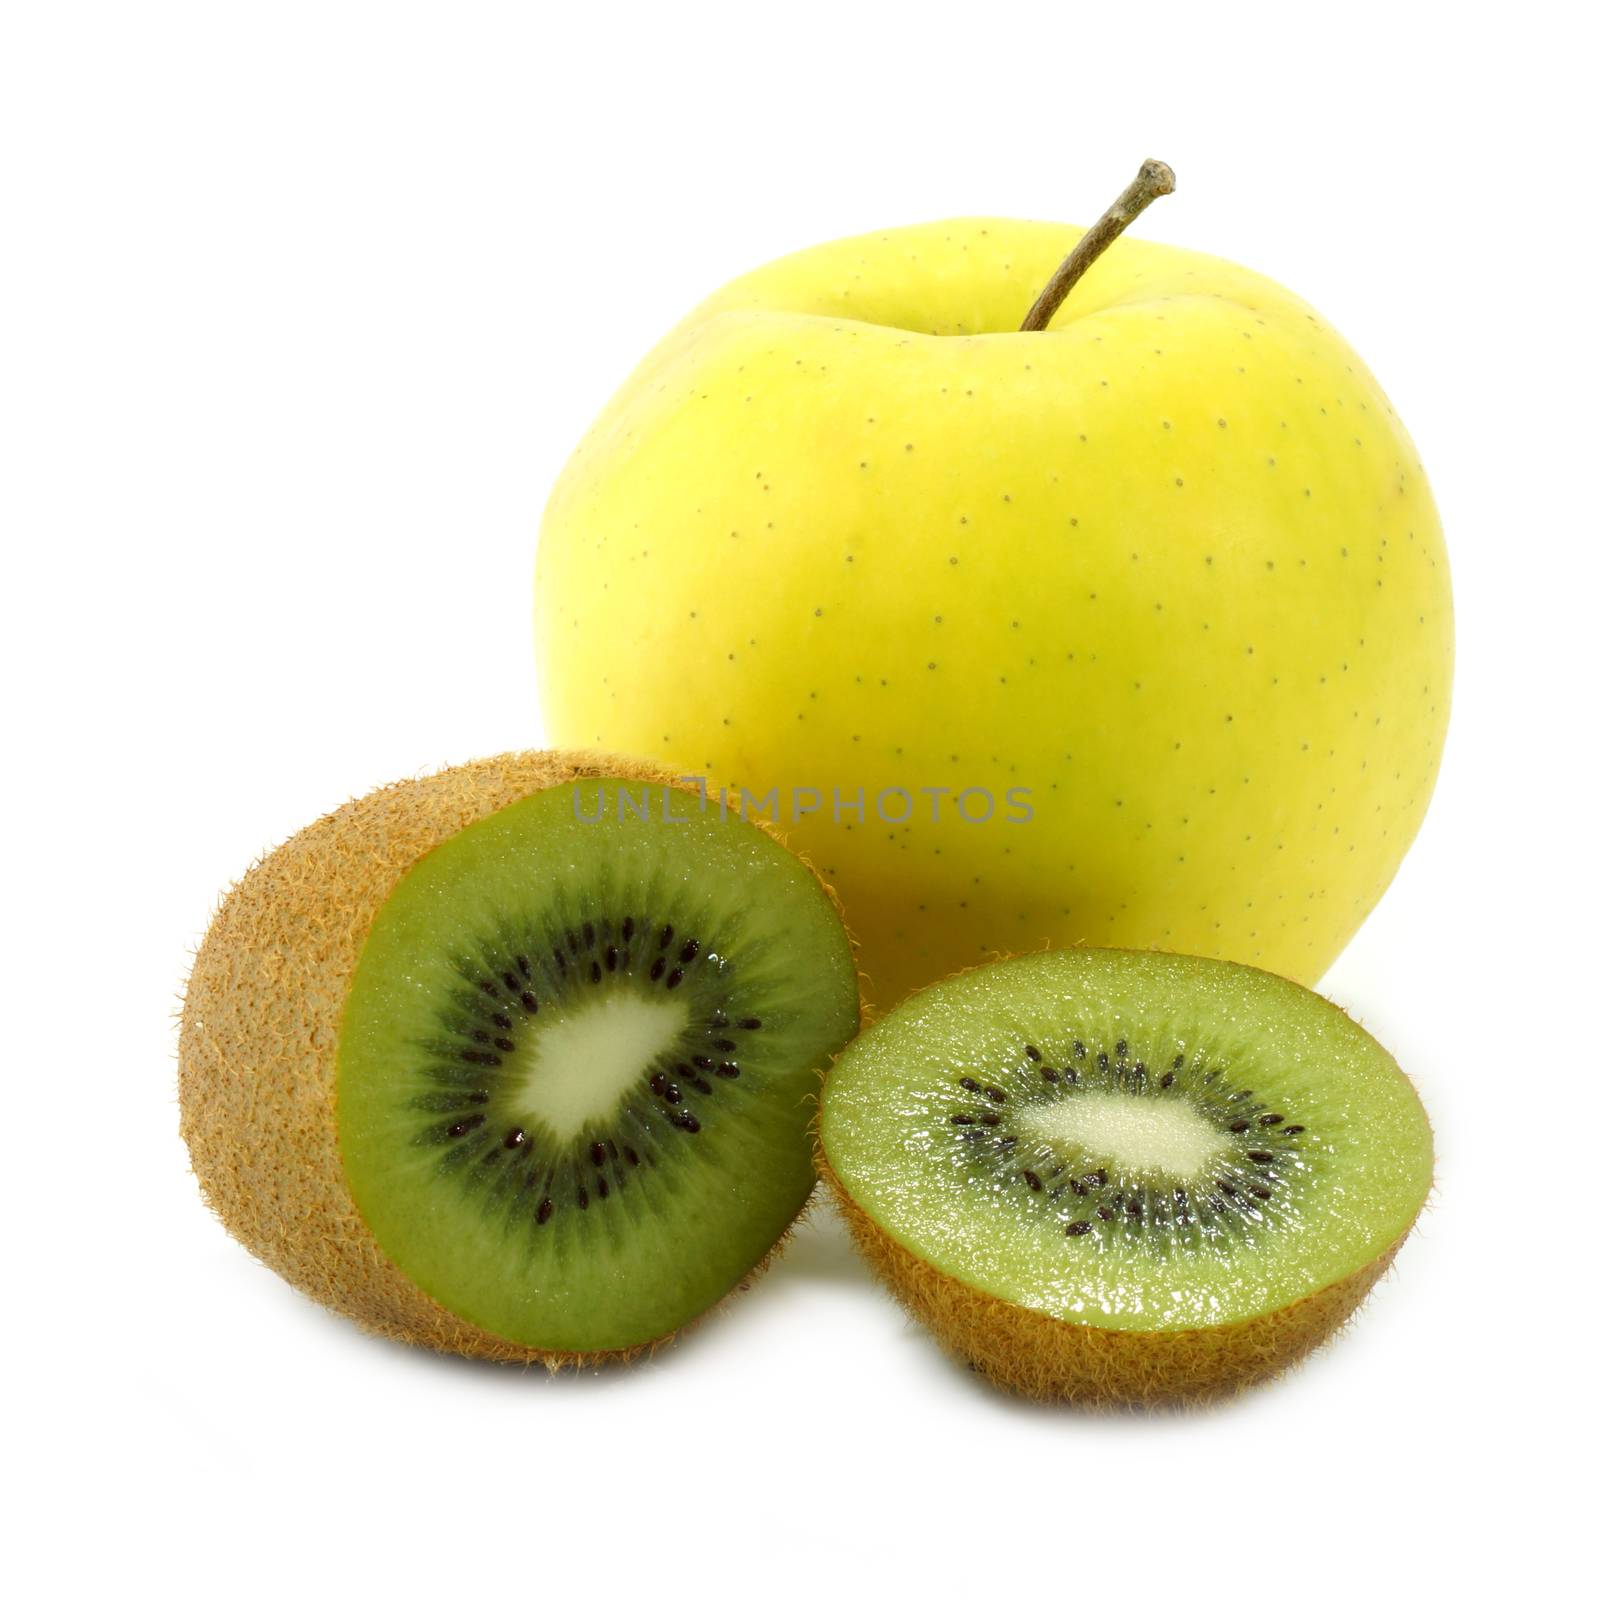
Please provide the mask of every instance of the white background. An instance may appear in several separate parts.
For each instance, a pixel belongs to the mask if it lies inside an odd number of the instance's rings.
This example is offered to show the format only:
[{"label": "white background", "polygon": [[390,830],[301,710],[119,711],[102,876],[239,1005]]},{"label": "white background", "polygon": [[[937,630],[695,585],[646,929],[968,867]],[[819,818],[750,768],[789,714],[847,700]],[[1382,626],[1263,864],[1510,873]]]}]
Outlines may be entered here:
[{"label": "white background", "polygon": [[[115,1583],[158,1592],[563,1593],[1175,1593],[1538,1590],[1584,1546],[1594,1432],[1594,769],[1595,405],[1589,52],[1546,6],[839,6],[267,4],[55,4],[0,12],[0,479],[9,760],[6,1433],[28,1594]],[[1089,221],[1148,153],[1170,161],[1181,182],[1138,231],[1243,260],[1302,292],[1363,351],[1417,438],[1443,509],[1460,609],[1456,716],[1435,807],[1399,881],[1323,987],[1386,1040],[1419,1084],[1438,1129],[1436,1201],[1354,1330],[1287,1381],[1210,1415],[1103,1419],[1032,1409],[988,1392],[906,1325],[821,1215],[756,1289],[646,1369],[554,1378],[433,1358],[371,1340],[294,1294],[229,1240],[199,1202],[176,1131],[173,1017],[190,953],[222,888],[259,852],[352,793],[420,769],[538,741],[528,599],[539,506],[568,449],[648,343],[705,291],[772,255],[847,232],[974,211]]]}]

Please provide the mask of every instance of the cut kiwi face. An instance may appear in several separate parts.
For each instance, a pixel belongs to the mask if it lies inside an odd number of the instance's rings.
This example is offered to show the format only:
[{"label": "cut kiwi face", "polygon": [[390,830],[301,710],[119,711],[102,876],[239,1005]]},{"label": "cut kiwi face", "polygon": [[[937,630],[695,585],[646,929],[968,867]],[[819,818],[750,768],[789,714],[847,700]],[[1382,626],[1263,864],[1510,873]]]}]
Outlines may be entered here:
[{"label": "cut kiwi face", "polygon": [[665,1338],[724,1296],[762,1262],[803,1205],[814,1179],[806,1128],[819,1070],[858,1026],[858,989],[850,944],[829,894],[808,867],[762,829],[638,768],[556,756],[509,757],[378,792],[310,828],[254,869],[224,905],[197,961],[185,1009],[180,1071],[185,1133],[206,1192],[231,1229],[293,1282],[382,1332],[470,1354],[558,1363],[636,1351]]},{"label": "cut kiwi face", "polygon": [[[818,1066],[850,1033],[856,1007],[849,953],[837,915],[808,871],[771,838],[671,790],[637,791],[657,804],[651,819],[592,821],[605,786],[590,780],[531,796],[462,831],[420,861],[378,913],[356,970],[339,1045],[339,1131],[351,1191],[381,1248],[426,1291],[471,1322],[529,1346],[584,1350],[632,1346],[670,1332],[726,1293],[760,1260],[802,1205],[813,1179],[804,1129]],[[658,806],[669,795],[681,821],[661,823]]]},{"label": "cut kiwi face", "polygon": [[1433,1160],[1430,1127],[1411,1085],[1381,1046],[1333,1005],[1287,980],[1236,965],[1180,955],[1078,950],[1015,958],[938,984],[911,999],[846,1049],[827,1079],[820,1119],[823,1165],[854,1235],[892,1287],[950,1349],[1001,1384],[1032,1396],[1105,1404],[1201,1399],[1240,1389],[1302,1357],[1349,1315],[1398,1249],[1429,1193]]}]

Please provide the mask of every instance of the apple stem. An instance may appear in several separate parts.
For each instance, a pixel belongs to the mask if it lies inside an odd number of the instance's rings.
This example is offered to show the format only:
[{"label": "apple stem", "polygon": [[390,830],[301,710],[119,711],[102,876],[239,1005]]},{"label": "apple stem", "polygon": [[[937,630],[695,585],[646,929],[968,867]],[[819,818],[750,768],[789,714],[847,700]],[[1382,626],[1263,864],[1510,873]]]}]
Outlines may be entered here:
[{"label": "apple stem", "polygon": [[1175,177],[1170,167],[1160,161],[1146,160],[1131,183],[1093,226],[1084,233],[1034,302],[1021,325],[1022,332],[1045,331],[1065,297],[1095,261],[1155,199],[1175,191]]}]

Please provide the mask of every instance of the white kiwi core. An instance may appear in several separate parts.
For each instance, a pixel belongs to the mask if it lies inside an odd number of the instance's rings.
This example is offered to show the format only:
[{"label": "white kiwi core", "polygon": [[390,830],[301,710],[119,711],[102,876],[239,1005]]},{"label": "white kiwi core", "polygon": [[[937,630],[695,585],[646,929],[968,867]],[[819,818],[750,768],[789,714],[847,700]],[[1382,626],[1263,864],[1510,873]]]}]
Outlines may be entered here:
[{"label": "white kiwi core", "polygon": [[1029,1107],[1018,1115],[1022,1127],[1064,1155],[1086,1156],[1128,1178],[1162,1178],[1173,1181],[1189,1181],[1200,1177],[1212,1160],[1229,1149],[1228,1136],[1183,1099],[1090,1092]]},{"label": "white kiwi core", "polygon": [[676,997],[653,997],[616,989],[589,1004],[530,1029],[533,1057],[524,1077],[507,1100],[509,1109],[541,1122],[557,1139],[571,1139],[593,1120],[605,1117],[646,1069],[683,1034],[690,1016],[687,1001]]}]

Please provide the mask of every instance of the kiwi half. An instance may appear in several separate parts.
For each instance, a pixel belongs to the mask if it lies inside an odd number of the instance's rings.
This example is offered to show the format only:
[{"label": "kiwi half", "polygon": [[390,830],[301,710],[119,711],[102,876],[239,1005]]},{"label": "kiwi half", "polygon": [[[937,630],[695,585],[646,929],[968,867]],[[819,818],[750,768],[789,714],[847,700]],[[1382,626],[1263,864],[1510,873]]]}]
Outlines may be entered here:
[{"label": "kiwi half", "polygon": [[829,892],[812,871],[764,830],[631,763],[527,753],[488,760],[380,790],[314,823],[255,866],[224,901],[196,958],[179,1038],[182,1130],[207,1199],[236,1237],[293,1284],[377,1332],[463,1354],[554,1365],[634,1352],[664,1339],[718,1300],[761,1264],[805,1202],[814,1178],[806,1132],[818,1067],[854,1034],[860,1017],[852,949]]},{"label": "kiwi half", "polygon": [[955,1354],[1000,1385],[1035,1398],[1105,1405],[1198,1401],[1236,1391],[1298,1361],[1348,1317],[1392,1259],[1428,1196],[1433,1168],[1430,1126],[1411,1084],[1380,1045],[1331,1003],[1279,976],[1214,960],[1165,954],[1076,950],[1024,956],[971,971],[918,993],[848,1047],[827,1077],[820,1112],[820,1163],[856,1241],[895,1294]]}]

